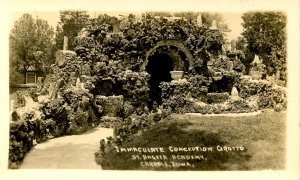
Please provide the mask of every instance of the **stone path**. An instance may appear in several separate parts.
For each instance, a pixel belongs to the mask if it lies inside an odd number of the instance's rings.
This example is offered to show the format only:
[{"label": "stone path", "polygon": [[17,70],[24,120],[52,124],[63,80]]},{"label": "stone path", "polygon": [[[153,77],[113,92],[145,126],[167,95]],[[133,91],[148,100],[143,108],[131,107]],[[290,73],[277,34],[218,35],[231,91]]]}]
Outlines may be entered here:
[{"label": "stone path", "polygon": [[94,154],[99,148],[100,143],[100,139],[105,139],[113,134],[113,130],[111,129],[97,127],[83,134],[79,135],[66,136],[52,139],[46,142],[39,144],[32,149],[26,156],[20,168],[21,169],[101,169],[101,166],[97,165],[95,161]]}]

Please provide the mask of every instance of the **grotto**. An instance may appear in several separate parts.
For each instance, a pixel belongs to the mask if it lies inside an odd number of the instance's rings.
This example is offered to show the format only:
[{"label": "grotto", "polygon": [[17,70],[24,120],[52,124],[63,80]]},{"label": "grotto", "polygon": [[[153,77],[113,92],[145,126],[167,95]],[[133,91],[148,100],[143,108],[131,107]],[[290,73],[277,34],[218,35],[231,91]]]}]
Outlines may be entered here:
[{"label": "grotto", "polygon": [[[157,18],[147,15],[141,19],[129,18],[119,22],[119,28],[111,28],[117,25],[108,19],[92,22],[80,32],[74,42],[76,46],[74,50],[61,50],[57,52],[56,63],[51,66],[51,73],[47,75],[43,81],[29,91],[30,98],[37,104],[34,108],[28,108],[24,98],[20,93],[18,98],[22,103],[12,113],[10,128],[10,150],[9,159],[10,167],[20,164],[26,154],[33,146],[34,142],[40,143],[50,138],[82,133],[97,126],[114,127],[114,138],[109,141],[117,145],[128,139],[132,135],[167,117],[172,113],[182,113],[193,112],[207,114],[253,112],[259,109],[274,107],[270,100],[276,91],[275,101],[279,104],[278,109],[284,109],[286,105],[286,96],[283,90],[272,88],[272,85],[264,81],[254,81],[243,75],[245,68],[241,61],[242,56],[240,51],[223,52],[221,48],[225,41],[221,31],[198,25],[192,22],[181,19],[169,21],[162,17]],[[175,70],[184,71],[183,78],[174,82],[170,72]],[[234,85],[239,91],[239,97],[232,100],[230,91]],[[259,100],[253,99],[252,96],[257,96]],[[220,88],[217,84],[223,84]]]}]

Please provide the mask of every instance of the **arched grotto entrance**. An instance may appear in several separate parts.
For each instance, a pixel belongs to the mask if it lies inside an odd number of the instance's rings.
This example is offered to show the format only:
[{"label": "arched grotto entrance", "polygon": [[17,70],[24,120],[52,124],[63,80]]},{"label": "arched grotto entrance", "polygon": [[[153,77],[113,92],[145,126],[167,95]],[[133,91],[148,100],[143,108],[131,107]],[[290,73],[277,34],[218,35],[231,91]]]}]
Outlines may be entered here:
[{"label": "arched grotto entrance", "polygon": [[162,104],[161,91],[159,84],[162,82],[169,82],[173,80],[171,76],[170,71],[176,70],[177,71],[181,71],[188,72],[190,66],[192,66],[192,62],[189,58],[192,56],[187,55],[182,48],[170,43],[166,45],[155,46],[148,54],[146,58],[146,63],[145,70],[150,74],[150,78],[148,82],[150,87],[149,98],[148,105],[151,110],[155,102],[158,105]]},{"label": "arched grotto entrance", "polygon": [[156,53],[152,56],[149,56],[148,61],[148,63],[146,67],[146,71],[150,74],[150,78],[148,82],[150,87],[149,96],[149,100],[148,105],[151,110],[153,106],[154,101],[155,102],[159,105],[162,103],[161,94],[161,90],[159,86],[160,82],[170,82],[172,79],[170,72],[171,71],[173,70],[173,66],[172,59],[167,53]]}]

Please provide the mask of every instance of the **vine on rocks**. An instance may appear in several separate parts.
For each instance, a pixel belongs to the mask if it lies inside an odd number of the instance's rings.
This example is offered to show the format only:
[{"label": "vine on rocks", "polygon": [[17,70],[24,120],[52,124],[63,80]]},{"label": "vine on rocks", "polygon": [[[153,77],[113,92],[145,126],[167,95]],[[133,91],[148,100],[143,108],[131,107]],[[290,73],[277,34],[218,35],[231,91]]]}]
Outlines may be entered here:
[{"label": "vine on rocks", "polygon": [[77,42],[77,46],[92,49],[97,49],[99,53],[103,53],[113,60],[119,60],[126,61],[129,69],[136,71],[140,71],[143,60],[142,60],[146,51],[150,50],[151,47],[154,47],[157,42],[164,40],[180,40],[188,48],[195,57],[195,59],[199,59],[203,49],[207,49],[209,53],[214,54],[220,53],[224,40],[222,34],[219,30],[212,30],[208,28],[197,26],[185,20],[181,20],[169,21],[163,18],[155,18],[149,15],[140,19],[136,19],[132,18],[127,21],[124,21],[119,24],[119,32],[112,32],[112,28],[107,28],[113,25],[107,23],[99,24],[91,24],[86,29],[88,36],[83,38],[78,37],[76,41]]}]

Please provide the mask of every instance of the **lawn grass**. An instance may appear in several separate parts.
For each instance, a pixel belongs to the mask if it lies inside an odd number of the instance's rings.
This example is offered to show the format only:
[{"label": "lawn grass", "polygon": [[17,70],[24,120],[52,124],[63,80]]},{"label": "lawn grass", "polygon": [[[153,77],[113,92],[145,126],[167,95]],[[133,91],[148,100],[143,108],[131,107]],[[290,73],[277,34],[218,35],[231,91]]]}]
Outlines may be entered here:
[{"label": "lawn grass", "polygon": [[[171,119],[163,120],[142,133],[134,136],[132,141],[124,143],[118,148],[125,147],[161,147],[166,151],[162,153],[117,152],[116,148],[111,148],[106,152],[101,160],[102,169],[135,170],[256,170],[271,169],[275,170],[284,169],[285,159],[285,138],[286,116],[286,112],[275,112],[272,110],[267,110],[260,114],[255,116],[241,117],[199,117],[184,115],[172,115]],[[170,152],[169,146],[178,147],[212,147],[214,151]],[[204,159],[182,160],[172,159],[172,155],[190,155],[204,157]],[[143,160],[143,155],[164,155],[168,159],[147,160]],[[243,150],[239,149],[234,151],[220,151],[223,146],[232,147],[243,147]],[[163,162],[160,164],[158,163],[154,166],[143,166],[146,162]],[[175,166],[170,162],[184,163],[179,166]],[[133,159],[132,155],[141,159]],[[188,165],[184,164],[188,161]]]}]

